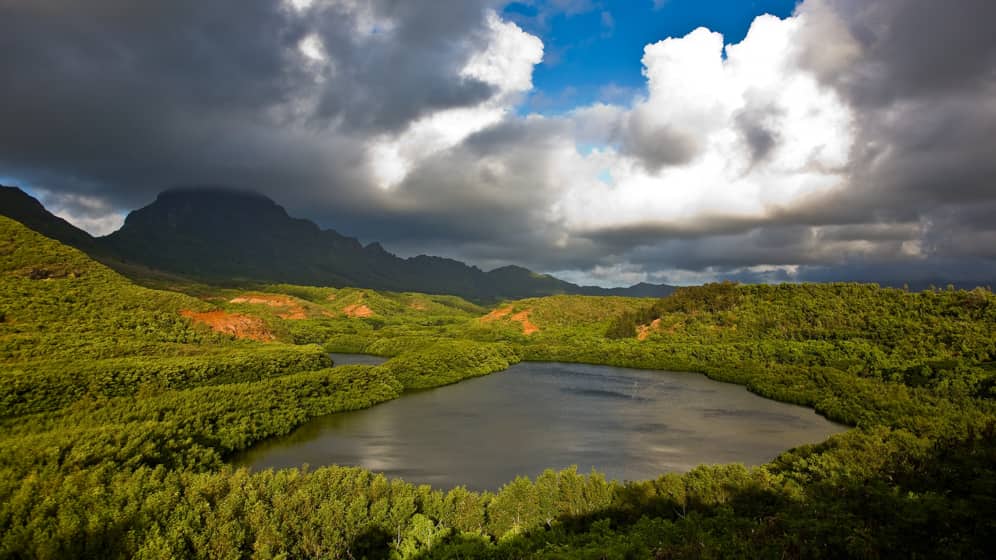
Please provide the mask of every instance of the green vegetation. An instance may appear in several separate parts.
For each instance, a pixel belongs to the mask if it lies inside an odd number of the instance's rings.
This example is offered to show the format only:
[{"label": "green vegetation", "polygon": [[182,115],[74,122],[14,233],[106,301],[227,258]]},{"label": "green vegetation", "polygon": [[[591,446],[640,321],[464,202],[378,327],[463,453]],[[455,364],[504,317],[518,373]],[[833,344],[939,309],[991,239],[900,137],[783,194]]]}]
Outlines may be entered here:
[{"label": "green vegetation", "polygon": [[799,365],[809,367],[829,367],[861,377],[873,378],[914,387],[927,387],[950,398],[995,396],[992,362],[996,349],[993,327],[996,323],[996,303],[991,292],[983,289],[912,292],[854,284],[755,286],[717,284],[691,289],[683,289],[645,309],[619,316],[606,331],[609,338],[624,338],[646,324],[646,340],[656,346],[684,346],[691,360],[701,354],[708,363],[728,361],[716,353],[736,356],[737,361]]},{"label": "green vegetation", "polygon": [[389,361],[380,367],[391,372],[403,385],[406,389],[418,389],[434,387],[459,381],[467,378],[484,375],[506,369],[511,365],[519,361],[519,357],[511,346],[503,343],[489,344],[460,340],[450,340],[437,342],[418,350],[404,353]]},{"label": "green vegetation", "polygon": [[[259,284],[248,290],[182,284],[167,292],[140,287],[76,251],[0,217],[0,558],[301,558],[461,558],[986,557],[996,532],[996,298],[988,290],[910,292],[853,284],[762,286],[713,285],[682,290],[663,300],[568,296],[509,301],[488,310],[451,296]],[[818,444],[791,449],[764,467],[702,466],[684,474],[664,473],[656,480],[619,483],[569,470],[510,481],[497,492],[441,491],[346,467],[250,472],[224,465],[230,455],[321,415],[366,407],[400,396],[405,389],[426,388],[496,371],[523,359],[571,361],[700,372],[779,400],[802,404],[856,428]],[[268,342],[237,338],[181,316],[182,310],[248,318]],[[392,357],[381,366],[330,367],[325,350],[358,351]]]}]

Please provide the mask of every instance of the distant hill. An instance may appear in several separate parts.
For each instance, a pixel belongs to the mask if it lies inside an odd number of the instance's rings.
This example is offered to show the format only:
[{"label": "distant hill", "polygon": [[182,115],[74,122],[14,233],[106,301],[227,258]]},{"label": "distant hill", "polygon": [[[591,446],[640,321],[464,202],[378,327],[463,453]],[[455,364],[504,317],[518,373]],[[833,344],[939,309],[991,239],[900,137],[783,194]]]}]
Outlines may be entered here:
[{"label": "distant hill", "polygon": [[274,282],[337,287],[351,286],[386,290],[458,295],[479,301],[563,294],[610,295],[661,297],[673,291],[672,286],[641,284],[628,288],[583,287],[517,266],[506,266],[488,272],[452,259],[422,255],[405,259],[389,253],[378,243],[365,245],[333,230],[322,230],[313,222],[292,217],[271,199],[253,192],[228,189],[179,189],[162,192],[152,204],[130,213],[121,229],[106,237],[94,238],[45,210],[40,203],[18,189],[5,186],[2,213],[46,235],[92,254],[99,254],[131,267],[137,265],[209,281],[234,282]]}]

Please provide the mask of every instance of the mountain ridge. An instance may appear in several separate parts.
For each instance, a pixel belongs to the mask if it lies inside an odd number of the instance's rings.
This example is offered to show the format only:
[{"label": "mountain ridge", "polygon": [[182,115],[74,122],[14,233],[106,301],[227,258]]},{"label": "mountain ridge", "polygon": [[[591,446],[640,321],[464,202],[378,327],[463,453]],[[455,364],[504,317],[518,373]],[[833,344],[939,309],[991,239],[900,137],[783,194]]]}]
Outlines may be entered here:
[{"label": "mountain ridge", "polygon": [[82,250],[88,253],[96,248],[96,239],[82,229],[76,227],[66,220],[49,212],[38,200],[16,187],[0,185],[0,213],[21,223],[27,227],[45,236]]},{"label": "mountain ridge", "polygon": [[94,237],[47,211],[42,204],[17,187],[1,187],[2,213],[33,229],[103,259],[211,282],[271,282],[342,287],[351,286],[392,291],[407,291],[457,295],[477,300],[497,300],[564,294],[660,297],[673,292],[672,286],[641,283],[628,288],[608,288],[581,286],[513,264],[487,271],[451,258],[426,255],[403,258],[392,254],[376,241],[366,245],[333,229],[323,229],[310,220],[290,216],[284,208],[270,198],[255,191],[222,187],[169,189],[160,193],[152,203],[129,213],[120,229],[104,237]]}]

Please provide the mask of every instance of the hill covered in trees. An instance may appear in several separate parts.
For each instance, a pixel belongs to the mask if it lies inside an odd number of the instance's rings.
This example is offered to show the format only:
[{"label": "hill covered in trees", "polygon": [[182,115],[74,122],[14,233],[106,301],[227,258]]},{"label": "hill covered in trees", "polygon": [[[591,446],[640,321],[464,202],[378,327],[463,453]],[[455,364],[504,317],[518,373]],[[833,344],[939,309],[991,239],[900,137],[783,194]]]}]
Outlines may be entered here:
[{"label": "hill covered in trees", "polygon": [[39,202],[14,187],[0,187],[0,212],[38,231],[75,247],[126,273],[164,272],[215,283],[281,283],[449,294],[485,301],[507,298],[565,294],[660,296],[671,292],[671,286],[640,283],[632,287],[610,289],[577,285],[512,265],[488,271],[451,259],[422,255],[405,259],[389,253],[378,243],[365,244],[330,229],[321,229],[311,221],[290,217],[279,204],[254,192],[220,188],[182,189],[163,192],[149,205],[130,213],[121,229],[104,238],[94,238],[44,209]]},{"label": "hill covered in trees", "polygon": [[[189,283],[174,291],[144,289],[81,253],[7,219],[0,220],[0,557],[191,558],[249,557],[420,558],[986,557],[996,532],[996,407],[992,390],[996,367],[996,298],[989,290],[909,292],[855,284],[760,286],[715,285],[684,289],[664,299],[612,298],[567,295],[504,301],[487,309],[453,296],[278,284],[231,289]],[[416,486],[355,468],[329,467],[256,473],[226,466],[226,458],[268,437],[283,434],[317,416],[370,406],[419,389],[495,372],[523,359],[572,361],[700,372],[779,400],[808,406],[854,428],[821,443],[788,450],[765,466],[749,469],[736,465],[702,466],[684,474],[664,473],[655,480],[618,482],[569,470],[514,480],[492,493]],[[390,357],[382,366],[332,366],[326,351],[363,351]]]}]

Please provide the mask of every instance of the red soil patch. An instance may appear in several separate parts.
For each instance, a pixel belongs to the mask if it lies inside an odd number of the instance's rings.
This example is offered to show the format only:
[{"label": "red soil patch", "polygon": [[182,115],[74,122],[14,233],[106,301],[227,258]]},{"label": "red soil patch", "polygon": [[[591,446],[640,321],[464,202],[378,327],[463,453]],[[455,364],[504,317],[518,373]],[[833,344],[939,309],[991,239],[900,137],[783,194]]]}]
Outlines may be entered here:
[{"label": "red soil patch", "polygon": [[541,329],[529,320],[529,316],[532,310],[528,309],[512,314],[512,307],[505,308],[497,309],[480,318],[479,321],[483,323],[490,323],[507,317],[509,320],[517,322],[521,324],[523,330],[523,334],[530,335]]},{"label": "red soil patch", "polygon": [[414,310],[421,311],[425,311],[427,308],[426,304],[425,304],[421,302],[412,302],[409,307]]},{"label": "red soil patch", "polygon": [[359,318],[366,317],[370,317],[374,315],[374,311],[367,306],[362,304],[352,304],[343,308],[343,313],[350,317]]},{"label": "red soil patch", "polygon": [[261,341],[272,341],[276,338],[266,328],[262,320],[258,318],[245,315],[228,313],[220,310],[204,312],[197,312],[189,310],[180,310],[181,315],[192,320],[197,323],[205,324],[214,331],[231,335],[237,338]]},{"label": "red soil patch", "polygon": [[502,318],[510,314],[512,310],[511,306],[506,308],[498,309],[492,311],[478,320],[485,323],[489,323]]},{"label": "red soil patch", "polygon": [[239,304],[264,305],[271,307],[280,308],[286,310],[278,315],[280,318],[288,320],[302,320],[307,318],[304,308],[296,301],[289,296],[256,294],[252,294],[231,299],[228,303]]},{"label": "red soil patch", "polygon": [[637,327],[637,339],[642,341],[647,339],[653,330],[659,330],[660,328],[661,319],[659,318],[654,320],[648,325],[641,325]]},{"label": "red soil patch", "polygon": [[510,319],[514,321],[518,322],[522,325],[523,333],[527,336],[539,331],[539,327],[532,323],[529,319],[530,312],[532,311],[527,309],[511,316]]}]

